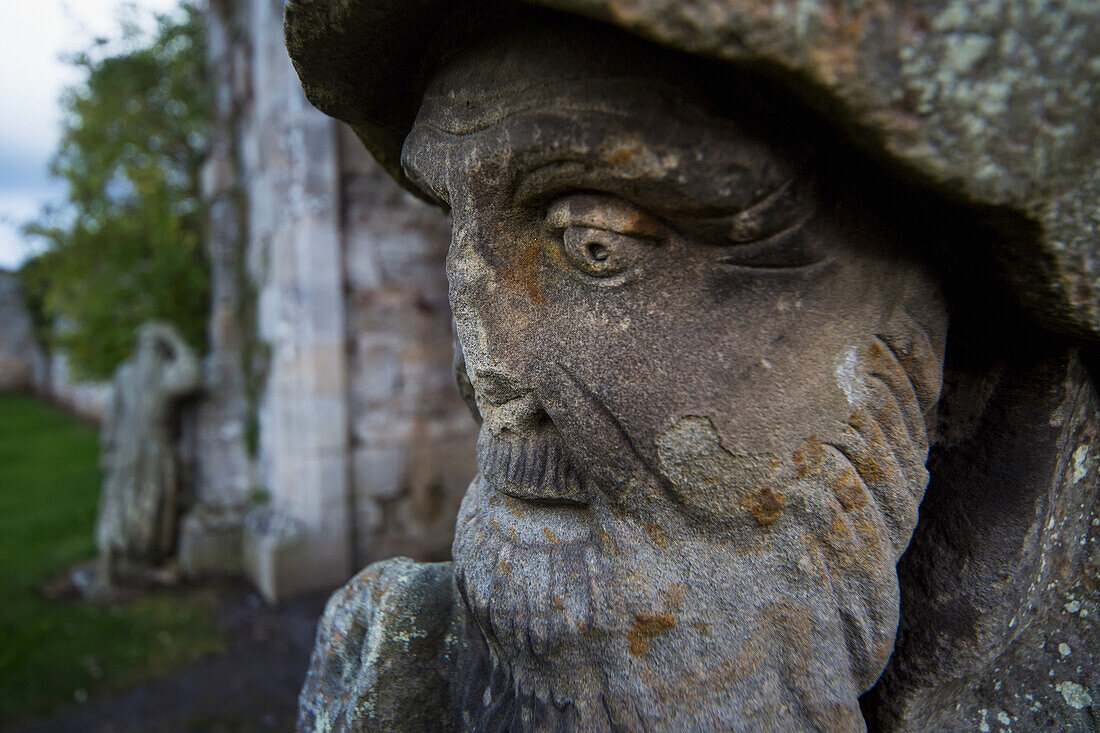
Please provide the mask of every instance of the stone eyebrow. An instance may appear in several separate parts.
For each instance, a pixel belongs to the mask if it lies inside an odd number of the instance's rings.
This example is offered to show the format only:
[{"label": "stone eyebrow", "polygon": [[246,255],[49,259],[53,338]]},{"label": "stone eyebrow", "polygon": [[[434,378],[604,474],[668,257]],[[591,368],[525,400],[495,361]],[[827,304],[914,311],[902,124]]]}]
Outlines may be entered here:
[{"label": "stone eyebrow", "polygon": [[[654,181],[649,192],[630,191],[630,185],[637,181],[626,181],[602,171],[579,186],[564,186],[556,191],[547,182],[559,179],[569,180],[571,176],[569,161],[555,161],[520,176],[516,190],[518,200],[537,198],[533,190],[547,185],[550,199],[557,199],[547,211],[547,223],[556,229],[572,225],[587,225],[645,238],[658,237],[662,220],[676,228],[700,237],[703,243],[724,246],[757,242],[803,225],[813,213],[812,185],[801,179],[790,177],[773,187],[747,206],[735,206],[724,212],[714,203],[680,202],[668,207],[661,206],[660,195],[676,185],[674,181]],[[614,199],[622,199],[617,207]]]},{"label": "stone eyebrow", "polygon": [[689,215],[668,217],[671,223],[692,233],[703,236],[705,240],[717,245],[744,244],[760,241],[803,225],[813,213],[813,197],[808,190],[809,186],[803,181],[794,178],[790,178],[749,206],[726,214],[714,216],[698,217]]},{"label": "stone eyebrow", "polygon": [[[639,175],[610,163],[595,165],[582,152],[560,151],[539,159],[525,161],[511,176],[507,184],[513,203],[520,205],[545,204],[569,194],[586,192],[617,196],[665,220],[688,219],[699,222],[727,223],[731,238],[750,240],[756,237],[758,229],[767,228],[779,220],[790,221],[811,204],[808,181],[797,175],[774,176],[770,172],[758,171],[750,160],[727,174],[738,190],[724,191],[716,180],[702,186],[685,183],[675,167],[649,175]],[[751,184],[756,190],[744,190]]]}]

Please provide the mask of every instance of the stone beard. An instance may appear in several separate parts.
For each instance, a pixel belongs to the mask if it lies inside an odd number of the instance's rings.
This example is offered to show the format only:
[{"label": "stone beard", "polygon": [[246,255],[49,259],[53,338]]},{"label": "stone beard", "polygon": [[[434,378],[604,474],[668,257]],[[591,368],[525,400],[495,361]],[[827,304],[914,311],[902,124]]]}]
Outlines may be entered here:
[{"label": "stone beard", "polygon": [[454,575],[472,640],[455,676],[462,726],[479,730],[862,730],[858,696],[873,685],[892,653],[899,609],[896,563],[909,542],[927,480],[928,429],[940,391],[946,310],[935,279],[920,261],[920,230],[879,215],[876,199],[848,193],[846,174],[804,141],[788,139],[752,89],[729,91],[720,111],[699,101],[710,94],[689,70],[611,31],[514,24],[451,59],[432,81],[402,155],[408,176],[451,207],[455,230],[447,270],[464,367],[483,426],[477,450],[481,469],[462,504],[454,547]]},{"label": "stone beard", "polygon": [[[932,355],[927,330],[902,313],[886,335],[872,334],[863,348],[865,400],[827,442],[810,435],[781,466],[747,465],[724,449],[708,418],[685,418],[674,429],[651,477],[639,477],[617,502],[607,498],[574,462],[560,434],[548,427],[540,436],[513,442],[483,431],[478,444],[482,471],[471,485],[459,516],[454,550],[456,582],[471,619],[486,643],[482,672],[464,692],[478,730],[542,730],[564,725],[566,730],[719,730],[772,725],[777,701],[806,723],[828,731],[863,727],[854,699],[874,683],[892,651],[899,607],[895,565],[907,543],[927,480],[923,465],[929,447],[916,388],[933,395],[936,364],[915,364],[910,372],[898,357],[915,343]],[[689,506],[682,521],[653,521],[668,514],[645,500],[701,485],[737,497],[741,516],[702,518]],[[548,494],[592,496],[584,507],[564,503],[530,507],[506,494],[508,485],[536,485]]]}]

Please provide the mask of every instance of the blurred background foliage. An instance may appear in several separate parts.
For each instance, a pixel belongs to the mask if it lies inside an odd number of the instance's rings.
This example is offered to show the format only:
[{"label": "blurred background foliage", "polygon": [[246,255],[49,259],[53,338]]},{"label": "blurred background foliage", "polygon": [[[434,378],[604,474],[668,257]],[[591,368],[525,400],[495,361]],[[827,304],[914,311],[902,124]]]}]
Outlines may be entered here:
[{"label": "blurred background foliage", "polygon": [[43,344],[67,351],[77,378],[107,378],[131,350],[134,330],[151,318],[173,322],[200,353],[204,351],[208,301],[208,271],[202,243],[205,218],[199,179],[207,144],[210,101],[206,67],[205,24],[200,6],[186,1],[177,14],[158,16],[154,34],[141,34],[136,24],[123,23],[120,40],[99,39],[88,49],[68,59],[82,71],[85,81],[67,89],[61,101],[65,117],[61,144],[51,164],[51,172],[68,183],[67,205],[46,211],[23,229],[44,239],[46,249],[23,265],[19,274]]}]

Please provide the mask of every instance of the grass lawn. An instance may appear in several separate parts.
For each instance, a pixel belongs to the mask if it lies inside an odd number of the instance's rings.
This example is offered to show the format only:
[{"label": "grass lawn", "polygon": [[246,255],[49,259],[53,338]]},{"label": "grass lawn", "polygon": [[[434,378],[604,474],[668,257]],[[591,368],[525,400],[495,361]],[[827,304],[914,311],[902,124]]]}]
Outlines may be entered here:
[{"label": "grass lawn", "polygon": [[40,592],[40,586],[78,562],[94,556],[93,525],[99,487],[97,431],[51,407],[22,396],[0,395],[0,724],[56,708],[170,672],[206,654],[220,651],[225,647],[214,619],[217,599],[212,591],[157,591],[126,603],[97,604],[47,600]]}]

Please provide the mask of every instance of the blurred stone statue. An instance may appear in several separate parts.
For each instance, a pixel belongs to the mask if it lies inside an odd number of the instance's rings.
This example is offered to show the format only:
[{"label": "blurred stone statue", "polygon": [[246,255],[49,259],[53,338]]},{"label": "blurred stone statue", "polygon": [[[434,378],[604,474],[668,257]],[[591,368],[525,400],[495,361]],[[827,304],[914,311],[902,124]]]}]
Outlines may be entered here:
[{"label": "blurred stone statue", "polygon": [[[1084,574],[1095,482],[1096,398],[1072,347],[1022,326],[986,276],[960,262],[990,235],[942,201],[883,171],[766,77],[670,51],[606,25],[510,3],[486,5],[428,2],[293,0],[287,13],[290,48],[313,101],[349,121],[402,184],[449,210],[454,225],[447,271],[458,342],[458,380],[480,425],[477,474],[458,514],[452,563],[418,564],[401,558],[371,565],[333,597],[323,617],[299,709],[302,730],[639,731],[859,731],[876,718],[885,730],[957,730],[979,705],[985,670],[1010,668],[1012,628],[1041,633],[1054,626],[1024,619],[1024,607],[1058,610],[1057,582],[1035,580],[1026,603],[1003,579],[1060,567],[1067,589]],[[662,41],[675,36],[662,24],[686,3],[614,3],[590,14]],[[1072,546],[1035,545],[1048,505]],[[1080,682],[1065,679],[1067,693],[1084,706]],[[1067,473],[1068,445],[1082,461],[1078,473]],[[934,482],[928,467],[932,445],[938,449]],[[724,3],[696,9],[712,20]],[[1082,624],[1073,643],[1096,636]]]},{"label": "blurred stone statue", "polygon": [[136,334],[134,354],[117,369],[112,382],[112,395],[101,433],[101,467],[104,477],[95,528],[98,557],[97,581],[103,586],[109,586],[136,570],[152,568],[169,556],[174,549],[177,515],[177,467],[171,439],[171,423],[177,400],[199,388],[200,372],[198,358],[172,325],[153,322],[141,326]]}]

